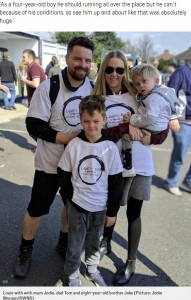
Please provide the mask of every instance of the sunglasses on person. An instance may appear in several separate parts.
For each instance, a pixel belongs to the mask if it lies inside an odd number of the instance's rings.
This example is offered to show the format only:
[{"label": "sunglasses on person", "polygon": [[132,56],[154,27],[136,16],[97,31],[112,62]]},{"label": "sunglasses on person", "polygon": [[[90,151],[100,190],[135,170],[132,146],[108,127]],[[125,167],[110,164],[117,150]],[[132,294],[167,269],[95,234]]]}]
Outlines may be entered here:
[{"label": "sunglasses on person", "polygon": [[107,68],[106,66],[105,72],[106,74],[110,74],[114,72],[114,70],[117,74],[121,75],[124,74],[125,70],[125,68],[121,67],[114,68],[110,66],[108,66]]}]

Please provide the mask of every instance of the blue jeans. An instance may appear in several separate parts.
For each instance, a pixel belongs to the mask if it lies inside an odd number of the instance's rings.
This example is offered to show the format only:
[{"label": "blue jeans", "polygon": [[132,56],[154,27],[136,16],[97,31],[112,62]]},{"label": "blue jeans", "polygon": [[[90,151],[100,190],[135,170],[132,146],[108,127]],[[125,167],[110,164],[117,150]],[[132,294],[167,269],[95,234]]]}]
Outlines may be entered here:
[{"label": "blue jeans", "polygon": [[4,92],[3,91],[4,105],[5,109],[9,109],[11,107],[15,105],[16,93],[15,87],[14,83],[12,83],[2,82],[3,85],[8,87],[11,95],[10,101],[8,98],[8,93]]},{"label": "blue jeans", "polygon": [[[180,176],[183,165],[185,158],[187,152],[191,146],[191,125],[181,124],[180,123],[181,126],[180,131],[176,133],[172,133],[172,134],[174,145],[171,156],[169,168],[168,172],[168,176],[166,182],[165,187],[178,187],[179,185]],[[190,185],[191,185],[191,164],[189,168],[189,169],[183,181],[184,182]]]}]

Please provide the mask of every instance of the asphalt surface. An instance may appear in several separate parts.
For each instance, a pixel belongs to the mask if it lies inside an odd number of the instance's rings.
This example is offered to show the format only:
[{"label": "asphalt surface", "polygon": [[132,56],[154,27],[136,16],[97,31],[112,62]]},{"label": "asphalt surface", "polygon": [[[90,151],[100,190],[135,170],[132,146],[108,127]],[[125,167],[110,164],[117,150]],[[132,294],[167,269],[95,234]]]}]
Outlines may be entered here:
[{"label": "asphalt surface", "polygon": [[[43,222],[34,244],[33,257],[30,272],[26,279],[18,280],[13,277],[13,266],[19,247],[22,231],[22,221],[29,201],[34,172],[34,151],[35,143],[26,131],[25,122],[27,107],[20,103],[16,103],[17,111],[4,111],[0,106],[0,201],[1,205],[0,214],[1,225],[0,236],[0,287],[52,287],[59,284],[60,280],[64,280],[63,275],[63,258],[56,253],[55,248],[58,239],[60,227],[60,214],[62,205],[59,194],[57,195],[49,214],[43,218]],[[162,188],[167,172],[172,145],[171,133],[161,146],[152,146],[156,174],[153,178],[152,191],[152,200],[144,203],[142,214],[142,233],[136,266],[136,273],[128,284],[127,287],[191,287],[191,281],[191,193],[182,187],[183,196],[177,197],[170,194]],[[126,261],[127,237],[127,224],[125,207],[121,207],[112,242],[112,252],[109,256],[105,256],[100,263],[100,270],[107,279],[111,286],[115,271]],[[186,158],[181,179],[182,181],[191,161],[191,151]],[[81,275],[83,286],[92,286],[94,285]],[[83,255],[82,256],[82,274],[84,270]]]}]

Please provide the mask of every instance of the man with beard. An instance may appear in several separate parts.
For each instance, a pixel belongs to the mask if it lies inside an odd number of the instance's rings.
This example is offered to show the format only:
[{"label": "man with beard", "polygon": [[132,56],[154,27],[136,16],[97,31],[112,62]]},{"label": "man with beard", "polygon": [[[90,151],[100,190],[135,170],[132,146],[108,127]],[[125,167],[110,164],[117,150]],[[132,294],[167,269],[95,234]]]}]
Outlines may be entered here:
[{"label": "man with beard", "polygon": [[[57,167],[64,150],[64,145],[66,144],[78,134],[81,129],[79,118],[79,104],[82,98],[90,94],[92,89],[92,86],[87,76],[89,73],[91,66],[94,48],[92,41],[85,37],[73,37],[69,43],[67,48],[66,61],[67,67],[59,73],[59,90],[53,106],[49,97],[50,83],[49,79],[42,82],[33,95],[26,119],[26,124],[28,132],[37,138],[37,146],[35,154],[35,172],[31,198],[27,211],[24,217],[22,238],[18,256],[16,260],[14,271],[14,277],[23,278],[27,276],[29,270],[34,241],[41,224],[42,216],[48,214],[59,187],[57,171]],[[65,209],[63,209],[60,236],[56,249],[61,254],[65,255],[67,242],[67,224],[65,216]]]}]

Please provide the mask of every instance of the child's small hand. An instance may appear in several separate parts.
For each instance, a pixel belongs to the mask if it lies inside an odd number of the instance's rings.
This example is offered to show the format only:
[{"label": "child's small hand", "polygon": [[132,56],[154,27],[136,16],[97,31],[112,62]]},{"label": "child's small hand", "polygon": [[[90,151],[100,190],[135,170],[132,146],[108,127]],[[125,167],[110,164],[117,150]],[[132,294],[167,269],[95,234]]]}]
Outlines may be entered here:
[{"label": "child's small hand", "polygon": [[105,219],[105,227],[110,227],[115,224],[116,220],[116,217],[112,217],[106,216]]},{"label": "child's small hand", "polygon": [[130,122],[131,114],[129,111],[127,114],[123,115],[123,123],[129,123]]},{"label": "child's small hand", "polygon": [[173,119],[175,120],[171,120],[170,119],[169,124],[170,129],[174,132],[178,132],[180,129],[180,125],[178,119]]}]

